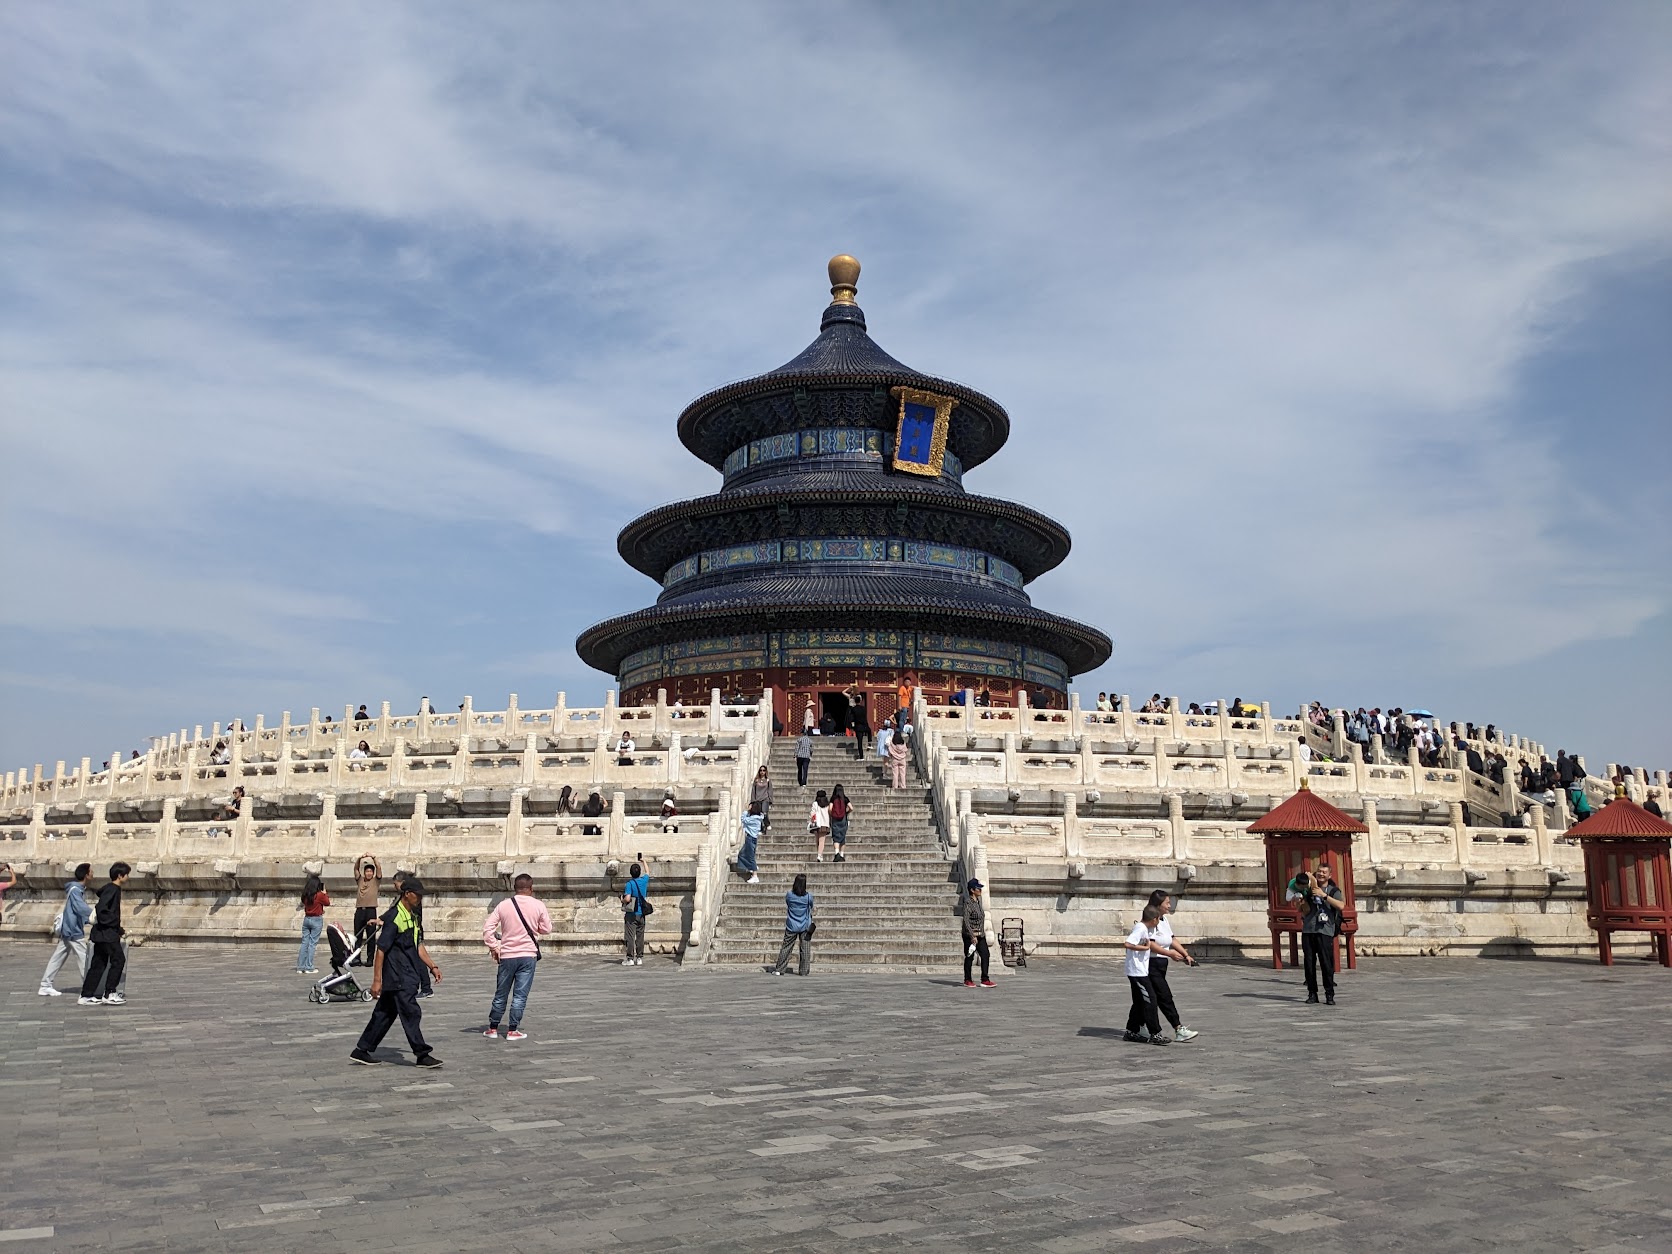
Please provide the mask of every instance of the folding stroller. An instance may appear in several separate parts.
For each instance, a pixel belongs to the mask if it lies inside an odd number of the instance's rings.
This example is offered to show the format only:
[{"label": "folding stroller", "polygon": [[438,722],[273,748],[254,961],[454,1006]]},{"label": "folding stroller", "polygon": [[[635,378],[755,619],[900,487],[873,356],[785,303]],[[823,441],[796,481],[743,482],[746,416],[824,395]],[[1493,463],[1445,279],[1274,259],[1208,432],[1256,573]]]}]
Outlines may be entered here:
[{"label": "folding stroller", "polygon": [[334,923],[326,926],[326,935],[331,951],[331,974],[323,979],[312,984],[309,991],[309,1001],[322,1005],[330,1002],[371,1000],[370,988],[362,988],[351,969],[351,960],[359,957],[357,949],[351,949],[349,938],[342,928]]}]

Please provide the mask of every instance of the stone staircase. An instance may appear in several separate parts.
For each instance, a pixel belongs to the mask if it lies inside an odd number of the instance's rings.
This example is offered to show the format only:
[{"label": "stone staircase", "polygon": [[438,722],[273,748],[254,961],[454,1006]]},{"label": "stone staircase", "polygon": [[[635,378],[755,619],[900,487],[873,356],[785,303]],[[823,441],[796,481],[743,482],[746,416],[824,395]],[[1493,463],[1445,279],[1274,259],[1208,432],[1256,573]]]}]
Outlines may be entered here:
[{"label": "stone staircase", "polygon": [[[775,788],[772,831],[764,833],[758,847],[760,885],[750,885],[735,874],[728,880],[709,961],[717,964],[767,966],[774,960],[783,935],[784,897],[797,873],[806,873],[815,904],[814,964],[902,971],[960,969],[961,951],[955,866],[942,851],[927,790],[915,782],[900,792],[890,788],[882,761],[871,755],[857,761],[849,738],[816,739],[807,789],[797,788],[793,738],[779,736],[773,744],[769,764]],[[824,864],[814,862],[815,841],[806,832],[806,814],[818,789],[828,790],[841,782],[853,807],[845,862],[833,864],[833,845],[827,841]]]}]

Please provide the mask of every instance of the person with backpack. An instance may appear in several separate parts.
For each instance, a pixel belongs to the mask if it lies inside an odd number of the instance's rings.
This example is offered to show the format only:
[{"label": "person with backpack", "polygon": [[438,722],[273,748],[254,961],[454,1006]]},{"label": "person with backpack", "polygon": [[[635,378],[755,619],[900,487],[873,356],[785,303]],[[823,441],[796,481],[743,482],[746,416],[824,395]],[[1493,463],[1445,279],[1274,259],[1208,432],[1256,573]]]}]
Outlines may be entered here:
[{"label": "person with backpack", "polygon": [[645,919],[655,909],[647,900],[650,879],[647,872],[645,855],[641,852],[630,868],[630,877],[623,888],[622,901],[624,912],[624,937],[626,953],[621,966],[643,966]]},{"label": "person with backpack", "polygon": [[845,861],[845,846],[847,839],[849,823],[853,811],[842,784],[838,783],[832,788],[829,807],[830,832],[834,847],[833,863],[841,863]]},{"label": "person with backpack", "polygon": [[99,891],[91,934],[94,951],[82,985],[78,1005],[125,1005],[125,997],[121,990],[125,968],[125,954],[122,943],[124,932],[121,920],[122,890],[131,873],[131,866],[119,861],[110,866],[108,883]]},{"label": "person with backpack", "polygon": [[772,969],[774,975],[786,974],[791,953],[799,944],[799,975],[804,976],[810,975],[810,955],[811,943],[816,927],[813,917],[814,898],[807,888],[806,874],[799,874],[794,879],[791,890],[785,895],[786,909],[785,933],[777,959]]},{"label": "person with backpack", "polygon": [[73,953],[78,959],[80,976],[85,980],[90,960],[90,950],[86,930],[93,916],[93,906],[86,895],[85,888],[91,869],[90,864],[82,863],[75,868],[73,879],[65,884],[65,902],[54,924],[53,933],[54,947],[43,974],[38,992],[42,996],[60,996],[62,992],[55,987],[55,978],[67,958]]},{"label": "person with backpack", "polygon": [[303,910],[302,937],[298,960],[297,974],[317,974],[318,970],[313,966],[316,948],[324,927],[323,913],[326,907],[330,905],[330,899],[324,888],[321,878],[316,874],[309,874],[304,884],[300,897]]},{"label": "person with backpack", "polygon": [[487,916],[483,929],[483,940],[497,964],[495,993],[490,1008],[489,1023],[482,1035],[489,1040],[498,1039],[500,1023],[509,1003],[509,1019],[505,1040],[512,1042],[527,1039],[520,1026],[541,954],[537,937],[551,934],[552,922],[546,907],[533,894],[533,877],[527,873],[517,875],[513,883],[513,895],[500,902]]}]

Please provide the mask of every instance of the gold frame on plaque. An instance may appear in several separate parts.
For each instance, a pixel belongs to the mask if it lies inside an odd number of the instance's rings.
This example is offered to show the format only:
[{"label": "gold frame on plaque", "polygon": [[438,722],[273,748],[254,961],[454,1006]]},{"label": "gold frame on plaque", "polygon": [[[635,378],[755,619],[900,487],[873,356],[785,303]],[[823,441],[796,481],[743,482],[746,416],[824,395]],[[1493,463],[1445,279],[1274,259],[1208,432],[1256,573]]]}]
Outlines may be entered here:
[{"label": "gold frame on plaque", "polygon": [[[899,401],[892,468],[896,470],[924,476],[939,477],[942,471],[952,409],[957,403],[956,399],[908,387],[896,386],[889,393]],[[905,408],[908,403],[931,407],[936,411],[928,463],[904,461],[899,458],[905,418]]]}]

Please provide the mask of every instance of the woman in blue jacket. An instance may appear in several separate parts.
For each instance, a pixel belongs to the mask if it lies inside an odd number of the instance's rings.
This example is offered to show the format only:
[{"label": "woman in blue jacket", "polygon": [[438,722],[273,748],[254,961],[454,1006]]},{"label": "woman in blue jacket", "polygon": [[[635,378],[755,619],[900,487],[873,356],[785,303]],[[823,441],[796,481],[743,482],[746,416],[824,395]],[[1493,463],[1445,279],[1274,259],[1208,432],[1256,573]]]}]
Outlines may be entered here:
[{"label": "woman in blue jacket", "polygon": [[763,820],[760,803],[752,801],[741,821],[744,839],[736,859],[737,870],[748,873],[748,883],[755,884],[759,883],[757,856],[758,841],[761,834]]},{"label": "woman in blue jacket", "polygon": [[75,868],[74,879],[65,883],[65,898],[59,924],[54,936],[54,947],[44,972],[38,992],[40,996],[58,996],[63,994],[54,985],[55,978],[69,955],[74,954],[78,960],[80,978],[85,979],[90,956],[90,948],[86,933],[94,908],[85,894],[85,884],[90,875],[90,864],[84,863]]},{"label": "woman in blue jacket", "polygon": [[799,975],[804,976],[810,975],[810,945],[815,926],[813,918],[813,897],[807,890],[806,874],[796,875],[791,891],[786,894],[786,913],[785,934],[772,974],[785,975],[792,950],[799,944]]}]

